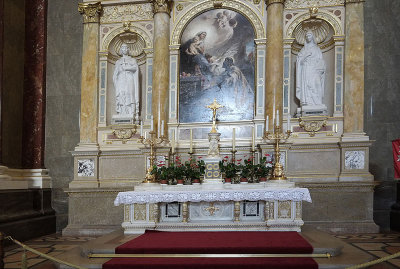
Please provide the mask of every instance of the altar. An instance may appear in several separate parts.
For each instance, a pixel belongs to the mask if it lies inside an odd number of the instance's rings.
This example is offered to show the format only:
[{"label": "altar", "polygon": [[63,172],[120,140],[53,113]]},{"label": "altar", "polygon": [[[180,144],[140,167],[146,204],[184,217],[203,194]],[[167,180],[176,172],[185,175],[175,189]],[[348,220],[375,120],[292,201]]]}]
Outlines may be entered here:
[{"label": "altar", "polygon": [[301,231],[301,227],[304,223],[302,219],[302,201],[311,202],[310,194],[307,188],[295,188],[292,182],[269,182],[267,183],[243,184],[222,184],[215,188],[208,189],[206,185],[165,185],[167,186],[142,184],[136,191],[120,192],[114,202],[115,206],[124,204],[124,220],[122,224],[125,234],[140,234],[149,229],[169,231],[239,231],[244,230],[249,231]]},{"label": "altar", "polygon": [[[248,1],[235,0],[229,1],[99,1],[84,0],[78,5],[84,21],[80,132],[80,141],[73,152],[74,160],[73,178],[66,191],[69,196],[69,220],[64,235],[100,235],[124,227],[126,233],[140,233],[147,229],[172,230],[300,230],[304,222],[321,230],[333,232],[378,232],[373,215],[375,179],[369,171],[369,148],[372,142],[364,131],[364,69],[362,1],[305,1],[290,0]],[[201,159],[209,168],[199,176],[197,171],[181,172],[182,166],[196,166]],[[267,164],[273,165],[268,173],[263,173]],[[219,170],[221,161],[227,166]],[[232,184],[221,182],[232,179]],[[183,178],[185,185],[178,185]]]}]

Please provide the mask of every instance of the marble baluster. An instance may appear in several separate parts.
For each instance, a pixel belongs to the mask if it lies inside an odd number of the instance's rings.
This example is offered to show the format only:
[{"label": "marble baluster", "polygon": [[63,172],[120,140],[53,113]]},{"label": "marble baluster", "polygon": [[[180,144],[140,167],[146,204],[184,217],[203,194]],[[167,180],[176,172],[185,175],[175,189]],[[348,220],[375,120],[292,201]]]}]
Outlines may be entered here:
[{"label": "marble baluster", "polygon": [[[265,105],[265,115],[269,115],[271,119],[273,118],[273,109],[279,110],[281,115],[283,115],[282,107],[283,89],[283,12],[285,0],[266,0],[267,10],[267,32],[266,59],[266,75],[265,79],[266,83]],[[271,121],[269,129],[272,129],[272,121]],[[282,116],[280,120],[280,126],[282,123]]]},{"label": "marble baluster", "polygon": [[46,75],[46,47],[47,29],[46,25],[47,9],[47,0],[32,0],[25,2],[25,8],[26,12],[25,19],[25,55],[24,68],[24,82],[23,105],[23,128],[22,151],[22,166],[26,169],[40,169],[44,168],[45,122]]},{"label": "marble baluster", "polygon": [[364,123],[363,124],[364,112],[364,31],[363,4],[364,0],[346,0],[346,21],[345,30],[346,34],[345,41],[345,72],[344,105],[344,137],[347,134],[358,134],[363,135]]},{"label": "marble baluster", "polygon": [[97,119],[98,81],[98,60],[97,55],[99,47],[99,15],[102,9],[100,2],[91,4],[85,3],[78,3],[78,10],[83,16],[83,21],[84,25],[83,36],[82,63],[81,86],[81,103],[80,126],[80,146],[87,146],[89,147],[97,145]]},{"label": "marble baluster", "polygon": [[[153,57],[153,81],[152,104],[152,114],[154,118],[154,124],[156,134],[158,131],[159,122],[163,121],[166,123],[168,122],[168,103],[169,81],[169,34],[170,22],[171,2],[167,0],[153,0],[154,24],[154,44]],[[167,133],[167,123],[164,127],[164,134]]]}]

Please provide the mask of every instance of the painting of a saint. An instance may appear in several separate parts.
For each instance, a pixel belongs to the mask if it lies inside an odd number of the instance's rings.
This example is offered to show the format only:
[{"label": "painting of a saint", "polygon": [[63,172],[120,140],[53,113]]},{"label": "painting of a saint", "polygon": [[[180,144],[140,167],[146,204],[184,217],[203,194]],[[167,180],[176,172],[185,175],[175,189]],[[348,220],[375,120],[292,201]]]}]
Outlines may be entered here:
[{"label": "painting of a saint", "polygon": [[205,107],[213,102],[214,98],[224,106],[218,113],[218,121],[252,120],[254,115],[254,79],[255,75],[254,38],[254,31],[249,21],[242,14],[226,9],[215,9],[204,13],[193,19],[186,27],[181,38],[179,77],[179,119],[180,123],[197,122],[209,122],[211,118],[210,111]]}]

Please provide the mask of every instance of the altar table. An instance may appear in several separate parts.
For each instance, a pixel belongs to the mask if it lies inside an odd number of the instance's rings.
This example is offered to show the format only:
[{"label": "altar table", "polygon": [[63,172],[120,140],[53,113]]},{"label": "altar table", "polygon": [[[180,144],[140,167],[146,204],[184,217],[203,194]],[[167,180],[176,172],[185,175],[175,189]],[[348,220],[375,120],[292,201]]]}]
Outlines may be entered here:
[{"label": "altar table", "polygon": [[124,204],[124,221],[122,225],[125,234],[141,234],[147,229],[154,229],[168,231],[291,231],[301,231],[301,227],[304,223],[302,219],[302,201],[311,202],[310,192],[305,188],[296,188],[289,184],[260,183],[256,184],[225,184],[215,187],[209,188],[203,185],[170,185],[164,186],[143,184],[134,191],[120,192],[113,203],[117,206]]}]

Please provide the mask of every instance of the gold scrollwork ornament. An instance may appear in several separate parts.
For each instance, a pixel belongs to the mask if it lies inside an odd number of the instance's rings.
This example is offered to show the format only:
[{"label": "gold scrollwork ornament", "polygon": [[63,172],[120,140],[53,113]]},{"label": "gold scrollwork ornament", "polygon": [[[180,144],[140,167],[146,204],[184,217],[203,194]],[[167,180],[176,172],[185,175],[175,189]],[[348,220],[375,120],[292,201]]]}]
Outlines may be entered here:
[{"label": "gold scrollwork ornament", "polygon": [[100,12],[101,14],[102,8],[100,1],[95,3],[90,4],[88,3],[78,3],[78,12],[83,15],[84,24],[85,23],[95,23],[99,22]]},{"label": "gold scrollwork ornament", "polygon": [[311,137],[315,136],[315,133],[321,130],[321,128],[327,125],[327,123],[326,119],[320,120],[308,120],[301,118],[299,118],[299,126],[303,128],[306,132],[308,132]]}]

